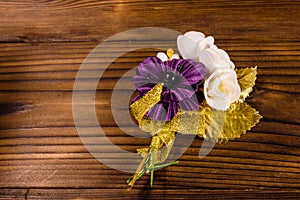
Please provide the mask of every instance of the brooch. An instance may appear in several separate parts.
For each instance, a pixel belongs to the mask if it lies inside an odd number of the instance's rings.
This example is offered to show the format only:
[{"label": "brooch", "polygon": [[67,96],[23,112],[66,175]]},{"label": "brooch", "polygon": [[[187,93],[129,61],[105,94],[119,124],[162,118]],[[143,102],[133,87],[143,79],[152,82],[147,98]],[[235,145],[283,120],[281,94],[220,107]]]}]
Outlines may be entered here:
[{"label": "brooch", "polygon": [[217,47],[212,36],[207,37],[201,32],[191,31],[177,37],[177,47],[180,55],[176,54],[173,49],[167,49],[166,52],[159,52],[156,56],[148,58],[139,64],[135,75],[132,80],[138,95],[133,98],[130,103],[130,111],[133,117],[136,121],[140,129],[150,133],[152,137],[152,141],[148,148],[137,149],[138,154],[142,156],[142,160],[133,176],[128,179],[127,182],[131,188],[138,179],[146,173],[150,173],[150,185],[153,185],[154,170],[155,171],[168,166],[177,164],[179,161],[166,162],[175,140],[178,134],[192,134],[216,143],[227,141],[237,138],[244,134],[259,122],[262,117],[257,111],[244,101],[252,91],[255,84],[257,72],[256,67],[252,68],[242,68],[238,69],[225,51]]}]

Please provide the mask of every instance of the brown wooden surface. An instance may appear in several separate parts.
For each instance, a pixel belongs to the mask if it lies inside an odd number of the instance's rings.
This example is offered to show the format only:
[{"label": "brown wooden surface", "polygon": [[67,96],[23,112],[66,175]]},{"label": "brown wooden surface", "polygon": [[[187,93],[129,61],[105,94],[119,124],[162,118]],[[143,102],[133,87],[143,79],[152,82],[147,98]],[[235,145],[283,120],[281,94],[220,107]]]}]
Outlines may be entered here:
[{"label": "brown wooden surface", "polygon": [[[32,1],[10,0],[0,2],[0,199],[143,199],[170,199],[181,198],[218,199],[222,198],[237,199],[297,199],[300,195],[300,125],[299,103],[300,97],[300,22],[300,1],[237,1],[151,1],[145,0],[95,1],[91,0],[75,1]],[[131,192],[126,192],[126,180],[131,174],[112,169],[99,162],[87,151],[77,134],[72,115],[72,91],[76,73],[84,59],[92,49],[109,36],[128,29],[147,26],[164,27],[182,32],[197,30],[214,36],[217,44],[228,52],[237,67],[249,67],[258,66],[258,77],[255,91],[248,102],[264,116],[259,125],[238,139],[224,144],[217,144],[207,157],[201,159],[197,156],[202,140],[197,138],[188,150],[179,160],[180,164],[156,172],[154,188],[150,189],[148,185],[148,176],[141,178]],[[144,51],[133,51],[116,60],[105,73],[105,77],[98,86],[96,98],[97,106],[97,113],[105,132],[111,141],[125,149],[134,152],[136,148],[149,145],[150,139],[130,137],[117,128],[109,109],[111,91],[118,78],[145,58],[154,55],[155,49]],[[129,76],[123,84],[131,84]],[[86,82],[98,77],[87,77]],[[106,49],[108,53],[115,49]]]}]

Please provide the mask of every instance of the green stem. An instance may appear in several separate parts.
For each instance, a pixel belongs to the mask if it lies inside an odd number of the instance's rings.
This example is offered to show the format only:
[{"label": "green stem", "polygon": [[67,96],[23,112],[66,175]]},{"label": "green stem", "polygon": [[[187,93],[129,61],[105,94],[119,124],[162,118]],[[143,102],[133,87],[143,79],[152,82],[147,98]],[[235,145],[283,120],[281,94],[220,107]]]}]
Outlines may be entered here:
[{"label": "green stem", "polygon": [[154,173],[153,167],[155,167],[154,160],[154,147],[151,148],[150,159],[150,164],[149,168],[151,169],[150,176],[150,187],[154,186],[153,185]]},{"label": "green stem", "polygon": [[174,165],[176,165],[180,162],[179,161],[174,161],[174,162],[158,165],[156,165],[152,168],[149,170],[156,170],[166,167]]},{"label": "green stem", "polygon": [[154,174],[154,170],[151,170],[150,177],[150,187],[154,186],[153,185]]}]

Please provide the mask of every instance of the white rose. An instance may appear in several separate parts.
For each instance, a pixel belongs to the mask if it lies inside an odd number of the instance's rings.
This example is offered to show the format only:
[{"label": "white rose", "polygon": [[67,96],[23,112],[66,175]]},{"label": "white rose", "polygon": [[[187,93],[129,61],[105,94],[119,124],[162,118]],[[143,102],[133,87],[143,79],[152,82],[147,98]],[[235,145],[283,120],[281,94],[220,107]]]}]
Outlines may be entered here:
[{"label": "white rose", "polygon": [[232,69],[219,69],[212,73],[206,81],[205,79],[204,88],[204,92],[205,98],[209,106],[210,106],[215,109],[224,111],[228,109],[231,103],[235,102],[239,98],[241,91],[239,84],[238,84],[236,72]]},{"label": "white rose", "polygon": [[184,59],[192,59],[198,62],[199,60],[199,47],[200,43],[214,44],[214,40],[213,37],[208,37],[206,38],[204,34],[200,32],[190,31],[191,32],[187,32],[183,35],[178,36],[177,41],[177,46],[180,53]]},{"label": "white rose", "polygon": [[227,53],[223,50],[218,48],[214,43],[214,38],[211,36],[205,37],[205,35],[200,32],[191,31],[177,37],[177,43],[178,49],[184,59],[192,59],[198,62],[202,62],[206,67],[206,77],[208,78],[215,70],[223,68],[228,69],[226,68],[234,69],[235,67],[234,63],[230,59]]},{"label": "white rose", "polygon": [[199,56],[199,61],[203,63],[206,67],[206,77],[208,77],[218,69],[234,69],[235,67],[234,63],[231,61],[228,55],[224,50],[220,49],[215,45],[213,45],[208,48],[201,50]]}]

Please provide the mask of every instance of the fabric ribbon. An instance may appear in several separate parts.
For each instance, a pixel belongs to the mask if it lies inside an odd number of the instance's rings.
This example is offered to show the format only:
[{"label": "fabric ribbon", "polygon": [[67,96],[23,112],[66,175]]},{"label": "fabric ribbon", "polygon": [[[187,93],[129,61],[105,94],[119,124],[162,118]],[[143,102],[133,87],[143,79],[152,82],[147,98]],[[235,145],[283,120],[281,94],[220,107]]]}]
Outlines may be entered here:
[{"label": "fabric ribbon", "polygon": [[[166,130],[159,130],[159,126],[154,129],[148,130],[152,135],[152,140],[149,148],[143,148],[137,150],[140,155],[144,157],[148,154],[150,149],[154,148],[154,151],[156,155],[154,163],[157,164],[164,162],[167,158],[172,147],[175,139],[175,132],[170,130],[164,131]],[[149,109],[160,101],[161,94],[163,89],[163,84],[157,84],[141,98],[133,103],[130,107],[131,112],[138,123],[140,128],[143,130],[145,118],[145,115]],[[147,119],[147,121],[150,120],[151,119]],[[165,145],[165,148],[162,147]]]}]

